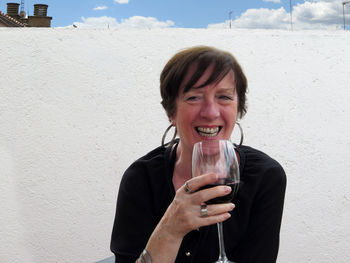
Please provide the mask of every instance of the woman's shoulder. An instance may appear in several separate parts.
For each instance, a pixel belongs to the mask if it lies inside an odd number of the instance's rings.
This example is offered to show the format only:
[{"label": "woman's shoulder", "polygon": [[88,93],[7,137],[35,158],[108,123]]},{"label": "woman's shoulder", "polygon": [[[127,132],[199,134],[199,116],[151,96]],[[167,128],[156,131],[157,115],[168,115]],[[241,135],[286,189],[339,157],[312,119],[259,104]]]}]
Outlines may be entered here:
[{"label": "woman's shoulder", "polygon": [[136,176],[142,174],[152,174],[154,170],[162,169],[163,166],[164,168],[165,160],[165,156],[167,153],[167,148],[163,147],[164,146],[159,146],[133,162],[126,170],[123,177],[128,176]]},{"label": "woman's shoulder", "polygon": [[[122,196],[126,196],[137,199],[142,198],[151,202],[154,206],[155,211],[163,211],[165,205],[165,209],[169,203],[170,198],[173,194],[171,186],[171,178],[169,162],[167,159],[169,148],[161,147],[157,147],[132,163],[126,170],[123,175],[120,183],[119,192]],[[161,202],[158,198],[161,197]]]},{"label": "woman's shoulder", "polygon": [[269,176],[270,178],[274,178],[280,180],[285,180],[286,175],[284,170],[281,164],[276,160],[264,152],[249,146],[241,146],[238,150],[241,157],[244,172],[253,175]]},{"label": "woman's shoulder", "polygon": [[165,155],[168,149],[162,146],[160,146],[152,150],[146,154],[134,161],[131,166],[136,165],[140,165],[144,166],[145,165],[149,165],[154,163],[163,162],[164,160]]},{"label": "woman's shoulder", "polygon": [[262,165],[267,166],[265,165],[277,166],[281,166],[278,161],[273,158],[266,153],[250,146],[243,145],[237,149],[240,154],[244,159],[246,163],[244,164],[251,164],[249,165],[255,164]]}]

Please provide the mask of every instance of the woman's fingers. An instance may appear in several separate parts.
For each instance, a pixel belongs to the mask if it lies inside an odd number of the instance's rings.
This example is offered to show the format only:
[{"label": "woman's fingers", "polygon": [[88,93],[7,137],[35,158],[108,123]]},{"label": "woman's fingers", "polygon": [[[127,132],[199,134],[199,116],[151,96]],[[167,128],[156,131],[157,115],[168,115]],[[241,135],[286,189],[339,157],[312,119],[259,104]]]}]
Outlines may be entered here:
[{"label": "woman's fingers", "polygon": [[185,192],[187,192],[185,187],[187,187],[191,192],[195,192],[196,191],[200,188],[206,185],[212,184],[216,182],[218,178],[216,174],[214,173],[208,173],[210,174],[205,174],[200,176],[194,177],[187,181],[184,188]]},{"label": "woman's fingers", "polygon": [[231,214],[227,212],[222,214],[199,219],[201,220],[200,226],[205,226],[212,225],[217,223],[222,222],[230,218],[231,216]]},{"label": "woman's fingers", "polygon": [[215,198],[228,195],[230,194],[232,190],[231,187],[224,185],[218,185],[220,186],[215,186],[196,192],[193,197],[195,202],[197,203],[198,202],[202,203]]},{"label": "woman's fingers", "polygon": [[208,217],[211,216],[219,215],[233,210],[235,206],[233,203],[227,203],[223,204],[209,205],[206,206],[207,210]]},{"label": "woman's fingers", "polygon": [[192,193],[188,193],[184,190],[179,189],[173,201],[168,208],[162,220],[162,223],[167,230],[174,236],[180,236],[182,237],[190,231],[199,227],[213,224],[227,220],[230,216],[229,212],[234,209],[234,205],[231,203],[215,204],[205,205],[204,200],[208,200],[221,195],[226,195],[228,190],[229,192],[231,187],[226,188],[226,186],[218,186],[206,189]]},{"label": "woman's fingers", "polygon": [[182,188],[182,191],[187,194],[191,194],[191,198],[194,204],[202,203],[214,198],[224,196],[230,194],[232,190],[231,187],[223,185],[217,185],[213,184],[217,181],[217,175],[214,173],[205,174],[200,176],[195,177],[187,181]]},{"label": "woman's fingers", "polygon": [[183,235],[194,229],[203,226],[225,221],[230,217],[230,211],[234,210],[234,205],[231,203],[205,205],[205,202],[214,198],[227,195],[231,193],[231,187],[223,185],[216,186],[217,176],[215,173],[211,173],[195,177],[189,180],[178,190],[172,203],[168,208],[164,221],[166,225],[171,226],[170,231],[175,232],[174,236],[178,234]]}]

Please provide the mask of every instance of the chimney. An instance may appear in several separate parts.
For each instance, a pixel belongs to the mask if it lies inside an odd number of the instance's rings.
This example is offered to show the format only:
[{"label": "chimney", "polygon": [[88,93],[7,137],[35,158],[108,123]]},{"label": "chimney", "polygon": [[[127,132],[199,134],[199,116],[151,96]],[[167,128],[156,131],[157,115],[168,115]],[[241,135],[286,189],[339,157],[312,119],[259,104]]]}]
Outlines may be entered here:
[{"label": "chimney", "polygon": [[34,7],[34,16],[41,16],[46,17],[47,15],[47,13],[48,5],[42,4],[35,4]]},{"label": "chimney", "polygon": [[48,5],[44,4],[34,4],[34,16],[28,16],[28,26],[31,27],[51,27],[51,23],[52,17],[47,16],[47,13]]},{"label": "chimney", "polygon": [[7,15],[8,15],[14,18],[19,18],[19,13],[18,15],[19,9],[19,4],[17,3],[7,3]]}]

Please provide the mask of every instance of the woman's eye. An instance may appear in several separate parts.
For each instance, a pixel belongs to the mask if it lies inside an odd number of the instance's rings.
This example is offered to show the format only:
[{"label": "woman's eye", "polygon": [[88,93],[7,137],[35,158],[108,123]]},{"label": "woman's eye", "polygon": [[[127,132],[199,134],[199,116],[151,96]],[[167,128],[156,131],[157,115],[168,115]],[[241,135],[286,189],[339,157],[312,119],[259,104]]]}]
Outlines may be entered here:
[{"label": "woman's eye", "polygon": [[199,99],[199,97],[197,96],[191,96],[186,99],[188,101],[195,101]]},{"label": "woman's eye", "polygon": [[220,94],[219,99],[228,100],[232,100],[234,99],[230,96],[226,95],[221,95]]}]

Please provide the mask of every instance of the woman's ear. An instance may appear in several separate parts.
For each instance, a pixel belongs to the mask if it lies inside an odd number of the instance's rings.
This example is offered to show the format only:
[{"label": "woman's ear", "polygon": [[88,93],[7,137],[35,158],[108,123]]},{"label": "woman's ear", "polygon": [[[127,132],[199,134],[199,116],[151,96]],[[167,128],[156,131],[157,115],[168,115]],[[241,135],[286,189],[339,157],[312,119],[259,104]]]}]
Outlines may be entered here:
[{"label": "woman's ear", "polygon": [[172,124],[175,128],[176,126],[175,118],[174,117],[170,117],[169,120],[169,121],[171,124],[171,126]]}]

